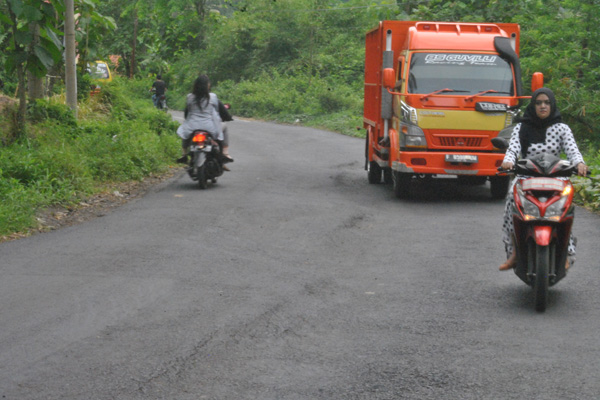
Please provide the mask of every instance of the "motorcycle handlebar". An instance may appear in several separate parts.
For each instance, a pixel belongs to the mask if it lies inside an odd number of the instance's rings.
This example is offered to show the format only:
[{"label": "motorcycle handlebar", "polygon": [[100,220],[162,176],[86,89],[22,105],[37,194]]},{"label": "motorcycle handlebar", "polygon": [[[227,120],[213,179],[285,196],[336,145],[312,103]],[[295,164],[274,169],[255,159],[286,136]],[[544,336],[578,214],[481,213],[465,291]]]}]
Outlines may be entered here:
[{"label": "motorcycle handlebar", "polygon": [[[497,170],[498,171],[496,175],[502,175],[507,174],[516,173],[516,168],[508,169],[503,169],[502,167],[498,167]],[[585,177],[591,177],[591,171],[587,169]],[[572,175],[578,175],[577,171],[573,166]]]},{"label": "motorcycle handlebar", "polygon": [[515,172],[515,168],[509,169],[505,169],[501,167],[498,167],[497,170],[498,171],[497,175],[513,173]]}]

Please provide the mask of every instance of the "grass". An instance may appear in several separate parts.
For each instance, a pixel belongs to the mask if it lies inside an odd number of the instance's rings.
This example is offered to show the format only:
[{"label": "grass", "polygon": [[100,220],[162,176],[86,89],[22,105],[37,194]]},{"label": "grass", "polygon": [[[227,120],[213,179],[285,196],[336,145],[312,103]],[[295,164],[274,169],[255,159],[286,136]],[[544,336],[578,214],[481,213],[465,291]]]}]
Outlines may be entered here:
[{"label": "grass", "polygon": [[[79,202],[89,196],[100,191],[109,183],[140,180],[149,175],[167,171],[179,153],[179,140],[174,133],[178,123],[173,122],[169,114],[156,110],[146,96],[137,98],[130,93],[135,93],[139,82],[116,79],[114,83],[104,87],[101,94],[81,101],[79,107],[79,120],[75,120],[60,96],[47,100],[41,100],[30,106],[28,113],[29,122],[26,137],[0,148],[0,236],[35,228],[37,224],[36,215],[41,209],[54,205],[68,206]],[[6,126],[11,122],[4,118],[0,125]]]}]

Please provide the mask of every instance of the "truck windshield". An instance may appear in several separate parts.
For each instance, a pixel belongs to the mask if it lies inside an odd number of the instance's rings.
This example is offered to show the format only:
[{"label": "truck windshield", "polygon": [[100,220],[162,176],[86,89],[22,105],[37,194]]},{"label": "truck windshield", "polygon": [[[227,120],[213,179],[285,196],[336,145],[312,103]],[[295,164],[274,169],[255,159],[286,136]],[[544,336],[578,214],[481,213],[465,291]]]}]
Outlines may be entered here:
[{"label": "truck windshield", "polygon": [[440,92],[439,95],[452,95],[459,91],[461,95],[471,95],[487,91],[494,91],[498,93],[490,92],[482,95],[514,95],[513,75],[510,65],[499,56],[492,54],[448,53],[414,53],[411,58],[408,85],[408,93],[427,94],[446,88],[453,88],[453,91]]}]

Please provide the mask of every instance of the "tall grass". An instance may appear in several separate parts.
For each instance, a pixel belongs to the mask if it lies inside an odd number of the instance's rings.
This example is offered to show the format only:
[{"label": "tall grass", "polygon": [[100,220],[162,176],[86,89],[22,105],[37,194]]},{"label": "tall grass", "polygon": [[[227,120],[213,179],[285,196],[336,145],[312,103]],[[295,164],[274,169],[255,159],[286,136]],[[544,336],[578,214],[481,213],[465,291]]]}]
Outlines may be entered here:
[{"label": "tall grass", "polygon": [[81,114],[79,120],[75,120],[60,98],[40,101],[30,107],[26,138],[0,148],[0,236],[34,227],[36,223],[35,215],[40,209],[53,205],[69,205],[77,202],[112,182],[139,180],[150,174],[165,172],[178,155],[179,141],[174,133],[177,126],[168,114],[154,109],[147,96],[132,96],[140,84],[136,81],[117,80],[103,88],[101,94],[85,100],[80,104]]}]

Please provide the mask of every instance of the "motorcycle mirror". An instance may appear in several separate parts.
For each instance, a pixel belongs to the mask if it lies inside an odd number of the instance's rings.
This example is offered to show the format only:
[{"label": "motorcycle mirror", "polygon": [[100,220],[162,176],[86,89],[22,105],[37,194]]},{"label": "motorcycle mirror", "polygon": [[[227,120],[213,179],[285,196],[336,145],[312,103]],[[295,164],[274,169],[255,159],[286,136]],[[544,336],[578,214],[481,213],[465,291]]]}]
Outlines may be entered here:
[{"label": "motorcycle mirror", "polygon": [[506,150],[508,147],[508,142],[505,138],[497,137],[496,137],[491,139],[492,145],[496,148],[502,150]]}]

